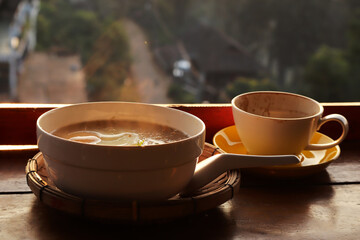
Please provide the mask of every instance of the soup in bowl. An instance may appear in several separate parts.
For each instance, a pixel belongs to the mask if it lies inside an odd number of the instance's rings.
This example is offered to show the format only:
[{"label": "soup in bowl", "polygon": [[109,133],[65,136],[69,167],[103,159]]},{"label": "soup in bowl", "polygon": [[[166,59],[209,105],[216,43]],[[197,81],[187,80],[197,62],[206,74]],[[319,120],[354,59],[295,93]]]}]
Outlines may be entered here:
[{"label": "soup in bowl", "polygon": [[150,104],[118,102],[94,102],[77,104],[54,109],[47,112],[40,116],[37,122],[37,138],[39,148],[44,158],[49,177],[59,189],[71,194],[88,198],[148,201],[166,199],[180,192],[189,182],[193,175],[197,161],[203,150],[205,138],[205,124],[197,117],[179,110]]}]

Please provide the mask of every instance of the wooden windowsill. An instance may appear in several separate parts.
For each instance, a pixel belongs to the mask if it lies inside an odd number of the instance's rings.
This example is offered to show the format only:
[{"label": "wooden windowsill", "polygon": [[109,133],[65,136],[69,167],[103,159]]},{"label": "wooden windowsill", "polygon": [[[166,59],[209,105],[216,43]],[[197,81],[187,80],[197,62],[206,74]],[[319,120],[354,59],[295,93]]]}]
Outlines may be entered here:
[{"label": "wooden windowsill", "polygon": [[[2,133],[0,136],[0,145],[36,145],[36,121],[39,116],[49,110],[57,107],[66,106],[62,104],[0,104],[0,132]],[[163,106],[171,107],[188,112],[197,116],[205,122],[207,128],[206,135],[206,141],[211,143],[213,135],[218,131],[223,128],[234,124],[230,104],[163,104]],[[324,115],[334,113],[338,113],[344,115],[348,119],[350,128],[347,140],[356,140],[360,139],[360,103],[356,102],[350,103],[324,103]],[[330,123],[323,126],[321,131],[332,137],[338,136],[339,132],[339,126],[335,123]]]}]

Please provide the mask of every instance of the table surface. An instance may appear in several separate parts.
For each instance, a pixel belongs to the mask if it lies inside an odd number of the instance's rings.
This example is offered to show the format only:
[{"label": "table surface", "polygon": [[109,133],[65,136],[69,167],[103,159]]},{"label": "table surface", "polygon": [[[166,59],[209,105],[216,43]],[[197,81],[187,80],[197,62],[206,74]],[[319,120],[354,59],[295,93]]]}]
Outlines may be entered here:
[{"label": "table surface", "polygon": [[143,224],[119,223],[103,223],[66,214],[50,208],[39,201],[27,186],[24,171],[27,159],[33,155],[34,151],[24,151],[20,153],[9,153],[0,155],[0,207],[1,211],[0,220],[0,239],[77,239],[81,238],[94,239],[103,239],[121,236],[130,236],[134,238],[167,238],[176,239],[205,237],[209,239],[263,238],[270,239],[303,239],[358,239],[360,232],[360,158],[359,141],[352,141],[341,144],[342,153],[339,159],[332,163],[326,170],[314,176],[296,180],[274,180],[243,174],[240,190],[236,193],[232,199],[217,207],[208,211],[176,220]]},{"label": "table surface", "polygon": [[27,160],[35,155],[38,150],[8,151],[0,151],[0,239],[109,239],[125,237],[132,239],[142,238],[147,239],[237,239],[241,238],[250,239],[360,239],[360,140],[350,139],[340,145],[341,151],[340,158],[335,161],[325,170],[313,176],[295,180],[276,180],[242,173],[240,189],[234,195],[232,199],[211,210],[183,218],[168,221],[143,224],[123,223],[105,223],[74,216],[53,209],[40,202],[27,186],[25,174],[25,167]]}]

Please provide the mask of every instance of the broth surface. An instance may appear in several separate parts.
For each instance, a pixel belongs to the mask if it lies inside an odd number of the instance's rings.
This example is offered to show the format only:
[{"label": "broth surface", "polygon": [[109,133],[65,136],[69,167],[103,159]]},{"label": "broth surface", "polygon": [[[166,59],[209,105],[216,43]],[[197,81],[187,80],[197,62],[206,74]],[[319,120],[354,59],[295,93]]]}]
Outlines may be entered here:
[{"label": "broth surface", "polygon": [[74,141],[93,144],[117,146],[140,146],[160,144],[168,143],[187,138],[188,135],[176,129],[163,125],[140,121],[120,120],[101,120],[97,121],[93,121],[83,122],[66,126],[58,129],[51,133],[56,136]]}]

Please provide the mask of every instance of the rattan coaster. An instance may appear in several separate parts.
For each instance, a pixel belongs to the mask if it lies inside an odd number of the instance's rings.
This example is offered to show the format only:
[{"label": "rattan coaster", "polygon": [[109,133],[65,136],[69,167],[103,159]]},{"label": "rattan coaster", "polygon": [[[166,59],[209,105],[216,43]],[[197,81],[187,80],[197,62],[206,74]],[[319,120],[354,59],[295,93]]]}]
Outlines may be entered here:
[{"label": "rattan coaster", "polygon": [[[26,169],[26,174],[27,182],[30,188],[40,201],[53,208],[71,214],[93,219],[104,220],[111,220],[133,222],[146,222],[158,220],[168,220],[187,216],[199,213],[214,208],[232,198],[235,191],[237,191],[240,185],[240,172],[237,170],[228,171],[204,187],[198,190],[193,196],[187,197],[181,197],[177,195],[168,200],[157,202],[138,202],[103,201],[83,198],[65,193],[59,189],[52,183],[48,177],[43,157],[41,151],[29,160]],[[219,154],[221,151],[211,144],[206,143],[203,153],[198,160],[201,161],[215,154]]]}]

